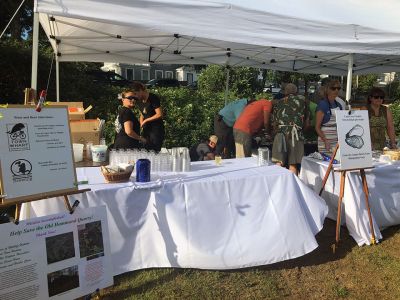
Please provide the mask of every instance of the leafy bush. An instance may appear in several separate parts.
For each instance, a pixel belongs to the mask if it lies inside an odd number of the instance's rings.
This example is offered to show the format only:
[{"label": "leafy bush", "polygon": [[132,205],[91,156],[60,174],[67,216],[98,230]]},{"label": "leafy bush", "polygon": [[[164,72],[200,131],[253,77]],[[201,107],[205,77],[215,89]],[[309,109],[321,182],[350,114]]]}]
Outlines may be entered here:
[{"label": "leafy bush", "polygon": [[[258,80],[259,70],[247,67],[236,67],[229,69],[229,92],[228,99],[237,98],[249,97],[256,93],[261,92],[263,87],[262,82]],[[198,83],[199,89],[204,96],[209,97],[214,97],[215,94],[224,92],[226,87],[227,71],[226,67],[222,66],[212,65],[202,71],[198,79]]]},{"label": "leafy bush", "polygon": [[397,138],[398,137],[400,136],[400,100],[396,100],[396,101],[392,103],[389,107],[393,115],[393,121],[396,134]]},{"label": "leafy bush", "polygon": [[182,146],[188,147],[208,137],[213,131],[213,122],[215,113],[223,106],[223,98],[221,93],[217,93],[215,97],[211,98],[205,98],[203,94],[198,91],[194,91],[184,88],[175,89],[173,88],[164,88],[153,91],[161,98],[161,102],[164,112],[164,117],[166,129],[166,138],[164,144],[165,147]]}]

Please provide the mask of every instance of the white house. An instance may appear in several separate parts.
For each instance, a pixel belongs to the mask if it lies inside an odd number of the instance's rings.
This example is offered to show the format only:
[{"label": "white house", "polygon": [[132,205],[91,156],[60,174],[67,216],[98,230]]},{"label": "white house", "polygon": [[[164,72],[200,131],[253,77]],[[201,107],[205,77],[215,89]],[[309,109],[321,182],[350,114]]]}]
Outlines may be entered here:
[{"label": "white house", "polygon": [[187,84],[190,84],[196,81],[197,81],[198,74],[194,68],[190,66],[183,66],[176,69],[176,74],[178,81],[187,81]]}]

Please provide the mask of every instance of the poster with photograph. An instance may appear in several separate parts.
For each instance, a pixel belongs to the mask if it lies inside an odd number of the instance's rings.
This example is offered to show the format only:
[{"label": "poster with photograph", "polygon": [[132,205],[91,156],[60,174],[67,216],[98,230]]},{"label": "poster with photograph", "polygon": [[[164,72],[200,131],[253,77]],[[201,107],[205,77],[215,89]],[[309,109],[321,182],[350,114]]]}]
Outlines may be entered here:
[{"label": "poster with photograph", "polygon": [[5,195],[4,201],[21,200],[28,196],[45,194],[76,189],[76,178],[70,134],[68,112],[65,107],[44,108],[41,112],[37,112],[33,107],[23,106],[12,106],[0,109],[0,164],[1,193]]},{"label": "poster with photograph", "polygon": [[14,223],[0,224],[0,237],[1,241],[0,248],[0,299],[73,299],[93,293],[98,289],[104,288],[113,284],[112,268],[107,218],[105,206],[82,209],[77,208],[74,214],[65,213],[25,220],[16,225]]},{"label": "poster with photograph", "polygon": [[349,111],[339,110],[336,114],[337,127],[340,156],[340,169],[344,170],[366,168],[372,167],[372,153],[370,133],[368,111],[364,110]]}]

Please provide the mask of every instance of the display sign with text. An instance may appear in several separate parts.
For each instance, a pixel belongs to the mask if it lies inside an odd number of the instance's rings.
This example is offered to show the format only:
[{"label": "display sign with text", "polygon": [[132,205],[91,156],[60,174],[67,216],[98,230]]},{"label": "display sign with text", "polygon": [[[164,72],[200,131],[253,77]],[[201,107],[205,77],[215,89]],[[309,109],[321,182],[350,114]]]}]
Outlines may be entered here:
[{"label": "display sign with text", "polygon": [[368,111],[364,110],[349,111],[339,110],[336,113],[337,129],[340,154],[340,169],[344,170],[353,169],[369,168],[372,167],[372,153],[370,133]]},{"label": "display sign with text", "polygon": [[17,107],[0,108],[0,169],[1,191],[5,201],[28,199],[34,195],[45,195],[61,191],[67,191],[76,189],[76,175],[74,166],[67,107],[44,108],[40,113],[32,107],[19,106]]},{"label": "display sign with text", "polygon": [[104,288],[113,284],[108,225],[105,206],[84,209],[77,209],[73,215],[65,213],[30,219],[22,221],[17,225],[13,223],[0,224],[0,299],[73,299],[93,293],[98,289]]}]

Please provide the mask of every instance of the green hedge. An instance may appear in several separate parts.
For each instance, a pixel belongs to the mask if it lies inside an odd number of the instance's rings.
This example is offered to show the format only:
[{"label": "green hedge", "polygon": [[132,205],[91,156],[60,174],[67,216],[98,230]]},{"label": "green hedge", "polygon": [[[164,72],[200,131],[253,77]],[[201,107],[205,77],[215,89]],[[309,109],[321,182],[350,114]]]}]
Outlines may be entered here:
[{"label": "green hedge", "polygon": [[399,137],[400,137],[400,100],[396,100],[396,101],[389,105],[389,107],[393,115],[394,129],[395,127],[396,136]]}]

